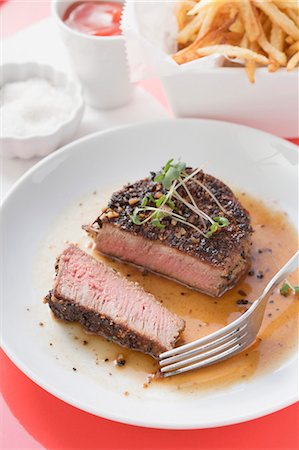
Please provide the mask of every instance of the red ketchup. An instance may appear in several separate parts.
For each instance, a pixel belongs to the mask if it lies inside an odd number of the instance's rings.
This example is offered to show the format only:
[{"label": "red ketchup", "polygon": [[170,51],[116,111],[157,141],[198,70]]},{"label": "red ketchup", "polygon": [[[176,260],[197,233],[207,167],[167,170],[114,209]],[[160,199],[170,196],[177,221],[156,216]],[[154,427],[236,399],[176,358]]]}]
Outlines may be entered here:
[{"label": "red ketchup", "polygon": [[122,4],[114,2],[99,2],[101,1],[87,2],[76,2],[69,6],[64,14],[63,21],[70,27],[79,32],[94,36],[112,36],[121,34],[120,26],[120,22],[122,10]]}]

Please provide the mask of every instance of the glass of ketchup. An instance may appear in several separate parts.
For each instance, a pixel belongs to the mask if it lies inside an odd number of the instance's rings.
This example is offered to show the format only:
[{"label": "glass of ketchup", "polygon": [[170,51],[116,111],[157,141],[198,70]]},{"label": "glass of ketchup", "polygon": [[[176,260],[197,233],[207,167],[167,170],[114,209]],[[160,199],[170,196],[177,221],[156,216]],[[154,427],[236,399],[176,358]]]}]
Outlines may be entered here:
[{"label": "glass of ketchup", "polygon": [[94,0],[77,2],[61,0],[52,0],[52,12],[60,29],[63,39],[67,47],[72,65],[82,84],[86,101],[89,105],[99,109],[110,109],[124,106],[132,99],[133,91],[133,86],[129,79],[128,67],[126,58],[124,38],[121,33],[120,22],[123,4],[117,1],[111,2]]}]

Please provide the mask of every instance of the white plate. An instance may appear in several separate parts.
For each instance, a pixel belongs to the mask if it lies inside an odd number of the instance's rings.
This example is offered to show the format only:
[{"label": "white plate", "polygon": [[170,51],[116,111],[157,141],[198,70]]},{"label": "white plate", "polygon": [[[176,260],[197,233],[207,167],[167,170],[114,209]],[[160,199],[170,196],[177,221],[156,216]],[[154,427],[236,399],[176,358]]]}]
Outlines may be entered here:
[{"label": "white plate", "polygon": [[[5,351],[18,367],[33,380],[52,394],[81,409],[103,417],[135,425],[163,428],[203,428],[231,424],[255,418],[277,410],[297,401],[297,356],[293,355],[283,362],[272,372],[220,390],[205,393],[199,392],[188,395],[175,390],[152,387],[148,389],[137,389],[130,377],[130,371],[125,370],[121,376],[109,377],[104,365],[90,365],[87,348],[74,350],[74,342],[67,333],[67,328],[50,319],[48,308],[42,302],[33,287],[33,267],[39,247],[51,225],[70,204],[86,193],[96,189],[100,192],[147,174],[150,169],[158,168],[170,157],[181,157],[193,166],[204,164],[205,170],[269,202],[274,201],[291,215],[292,220],[296,223],[297,201],[297,154],[295,146],[278,138],[249,128],[222,122],[199,120],[174,120],[120,128],[96,134],[82,139],[49,156],[38,164],[21,179],[10,193],[2,207],[2,229],[1,256],[3,264],[2,315],[2,344]],[[57,342],[58,348],[49,348],[49,332]],[[69,364],[77,365],[80,369],[74,374]],[[46,327],[37,326],[41,320],[45,321]],[[122,395],[125,390],[131,391],[129,396]]]}]

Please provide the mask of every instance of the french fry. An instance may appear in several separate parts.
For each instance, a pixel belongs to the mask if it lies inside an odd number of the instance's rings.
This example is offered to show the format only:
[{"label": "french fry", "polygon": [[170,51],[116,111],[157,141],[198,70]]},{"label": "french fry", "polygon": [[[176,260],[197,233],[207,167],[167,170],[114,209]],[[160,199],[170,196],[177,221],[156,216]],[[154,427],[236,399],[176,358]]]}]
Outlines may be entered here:
[{"label": "french fry", "polygon": [[240,43],[240,46],[244,48],[248,48],[249,39],[248,38],[245,32]]},{"label": "french fry", "polygon": [[202,23],[202,25],[200,31],[198,35],[199,38],[203,37],[207,32],[209,32],[212,26],[214,20],[219,8],[222,5],[219,3],[215,3],[214,5],[209,8]]},{"label": "french fry", "polygon": [[297,67],[299,63],[299,51],[296,53],[295,53],[289,61],[287,65],[287,71],[291,71],[295,69],[296,65]]},{"label": "french fry", "polygon": [[254,60],[246,60],[245,63],[245,68],[249,82],[252,84],[256,83],[255,82],[255,79],[256,63]]},{"label": "french fry", "polygon": [[293,9],[298,11],[298,0],[275,0],[274,2],[279,8],[284,9]]},{"label": "french fry", "polygon": [[287,36],[285,40],[286,43],[290,45],[294,43],[295,41],[293,37],[289,36]]},{"label": "french fry", "polygon": [[267,39],[264,33],[261,33],[263,34],[259,37],[258,42],[261,48],[275,61],[280,65],[282,66],[286,66],[287,62],[287,58],[285,54],[286,53],[281,52],[274,47],[270,43]]},{"label": "french fry", "polygon": [[293,9],[289,8],[286,9],[286,12],[288,15],[293,21],[296,25],[298,28],[299,26],[299,5],[297,11]]},{"label": "french fry", "polygon": [[227,2],[221,6],[221,11],[226,11],[227,13],[230,18],[235,18],[236,20],[238,13],[239,9],[235,6],[235,3],[232,4],[228,2],[227,4]]},{"label": "french fry", "polygon": [[229,29],[231,32],[243,34],[245,30],[244,26],[240,17],[239,16],[231,26]]},{"label": "french fry", "polygon": [[229,20],[231,20],[231,27],[235,22],[237,18],[238,13],[237,9],[228,4],[224,4],[219,8],[218,13],[215,18],[213,24],[213,29],[215,29],[221,27],[223,23],[225,23]]},{"label": "french fry", "polygon": [[189,0],[184,0],[186,1],[182,2],[177,9],[176,14],[178,29],[181,30],[187,25],[191,18],[187,16],[187,12],[193,8],[196,3],[196,2]]},{"label": "french fry", "polygon": [[273,46],[268,40],[263,29],[260,24],[260,35],[257,41],[260,46],[265,52],[265,53],[269,55],[270,59],[273,60],[282,66],[286,66],[287,62],[287,58],[284,52],[282,52]]},{"label": "french fry", "polygon": [[240,4],[240,8],[241,14],[249,41],[254,42],[258,37],[260,33],[260,32],[256,16],[253,10],[251,2],[248,0],[243,0]]},{"label": "french fry", "polygon": [[[219,28],[208,33],[201,38],[197,38],[192,44],[173,55],[173,59],[179,64],[183,64],[191,61],[198,58],[198,55],[195,50],[201,46],[203,47],[209,45],[213,45],[226,43],[229,41],[229,37],[227,31],[232,23],[234,19],[230,19],[225,22]],[[240,39],[239,35],[236,40]]]},{"label": "french fry", "polygon": [[290,46],[286,51],[286,53],[288,57],[292,57],[298,50],[299,52],[299,41],[296,42],[291,45]]},{"label": "french fry", "polygon": [[259,65],[268,67],[269,72],[275,72],[281,67],[286,67],[289,71],[298,66],[299,38],[299,0],[183,0],[178,9],[177,14],[178,29],[177,42],[180,50],[171,57],[180,65],[208,55],[219,54],[231,59],[237,58],[243,60],[249,82],[254,83],[255,73]]},{"label": "french fry", "polygon": [[263,28],[264,33],[268,39],[269,41],[270,39],[270,35],[272,27],[272,23],[270,19],[268,18],[267,18],[264,23]]},{"label": "french fry", "polygon": [[274,23],[281,27],[286,33],[292,37],[297,40],[299,39],[299,29],[294,23],[286,14],[279,10],[279,9],[274,3],[263,0],[253,0],[258,8],[262,10],[271,20]]},{"label": "french fry", "polygon": [[[252,60],[248,59],[246,60],[245,61],[245,71],[246,71],[249,82],[253,84],[255,82],[255,78],[256,62]],[[246,48],[252,47],[251,50],[257,50],[257,48],[253,49],[254,44],[249,43],[249,40],[246,34],[247,33],[245,33],[240,43],[241,47]]]},{"label": "french fry", "polygon": [[[247,60],[245,63],[245,66],[247,63],[247,74],[250,82],[253,83],[255,82],[255,74],[257,65],[255,61],[251,60]],[[256,42],[252,42],[254,43],[250,43],[250,49],[255,52],[258,53],[259,53],[260,49],[258,43]]]},{"label": "french fry", "polygon": [[200,11],[210,7],[211,6],[215,6],[215,4],[221,3],[225,3],[226,0],[202,0],[196,4],[188,13],[188,15],[194,15],[196,14]]},{"label": "french fry", "polygon": [[190,39],[190,35],[191,36],[195,33],[197,33],[205,17],[206,13],[206,11],[201,11],[198,15],[193,18],[192,21],[187,24],[185,28],[184,28],[178,33],[177,40],[178,43],[186,44]]},{"label": "french fry", "polygon": [[272,27],[271,31],[271,35],[270,40],[271,45],[278,49],[278,50],[282,52],[284,49],[285,38],[285,34],[283,30],[275,24]]},{"label": "french fry", "polygon": [[[273,24],[272,27],[270,37],[270,44],[279,51],[283,53],[285,42],[285,34],[283,30],[275,24]],[[269,72],[274,72],[278,70],[280,66],[278,62],[276,61],[271,61],[271,62],[268,67]]]},{"label": "french fry", "polygon": [[269,65],[269,59],[263,55],[262,55],[251,50],[242,48],[237,46],[225,45],[215,45],[212,46],[200,48],[196,50],[197,54],[202,57],[207,56],[218,53],[226,56],[230,58],[238,58],[244,60],[252,60],[259,64],[264,65]]}]

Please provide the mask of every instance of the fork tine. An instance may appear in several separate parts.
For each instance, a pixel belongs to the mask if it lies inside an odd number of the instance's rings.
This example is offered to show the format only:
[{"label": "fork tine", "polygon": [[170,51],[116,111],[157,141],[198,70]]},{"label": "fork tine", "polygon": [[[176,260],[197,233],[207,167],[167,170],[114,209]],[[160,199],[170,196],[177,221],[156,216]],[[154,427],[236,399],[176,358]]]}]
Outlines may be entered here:
[{"label": "fork tine", "polygon": [[168,377],[179,374],[196,369],[219,362],[224,359],[227,359],[230,355],[239,353],[240,352],[248,345],[247,341],[242,342],[244,343],[238,343],[226,350],[225,350],[221,353],[208,358],[202,361],[196,363],[189,366],[187,366],[168,372],[166,372],[162,373],[163,377]]},{"label": "fork tine", "polygon": [[[160,371],[164,377],[171,376],[209,365],[228,358],[238,353],[251,344],[255,339],[260,328],[264,315],[267,296],[270,290],[298,267],[299,263],[299,250],[272,279],[268,284],[260,296],[243,315],[233,322],[225,327],[207,336],[190,343],[183,345],[163,353],[159,354]],[[240,336],[243,331],[244,333]]]},{"label": "fork tine", "polygon": [[162,367],[160,371],[162,373],[175,370],[181,368],[185,366],[190,366],[190,364],[199,362],[205,360],[209,357],[216,355],[231,347],[244,342],[244,338],[248,337],[246,331],[244,334],[237,336],[225,343],[212,349],[198,355],[194,356],[190,358],[184,359],[169,365]]},{"label": "fork tine", "polygon": [[242,315],[239,319],[209,335],[187,344],[180,346],[168,351],[164,352],[159,355],[159,359],[162,359],[180,354],[198,347],[199,345],[203,345],[215,340],[216,339],[221,337],[228,333],[229,333],[236,329],[240,329],[240,328],[247,320],[249,309],[246,313]]},{"label": "fork tine", "polygon": [[[199,345],[195,348],[186,352],[166,358],[160,359],[160,367],[171,364],[173,362],[177,362],[181,360],[185,359],[189,356],[195,355],[201,353],[210,349],[220,344],[225,343],[229,339],[233,338],[237,333],[241,333],[247,326],[247,322],[245,324],[232,330],[232,331],[219,338],[212,341],[204,345],[200,345],[200,341],[196,341]],[[164,355],[161,353],[160,358]]]}]

